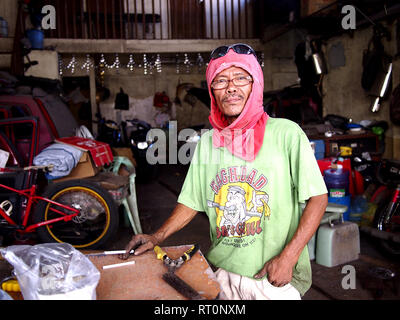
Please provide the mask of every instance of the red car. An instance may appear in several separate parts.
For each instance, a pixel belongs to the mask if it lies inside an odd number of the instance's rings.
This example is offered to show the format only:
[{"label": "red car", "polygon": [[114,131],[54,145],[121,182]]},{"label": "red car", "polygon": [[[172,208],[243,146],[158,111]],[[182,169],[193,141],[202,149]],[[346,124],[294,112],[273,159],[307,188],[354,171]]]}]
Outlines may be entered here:
[{"label": "red car", "polygon": [[[7,151],[10,155],[6,167],[23,167],[32,166],[34,157],[58,138],[74,136],[78,125],[72,114],[62,100],[56,96],[47,96],[39,98],[28,96],[5,95],[0,97],[0,149]],[[82,179],[47,184],[45,179],[38,184],[46,188],[40,193],[43,197],[70,207],[79,209],[79,216],[68,222],[58,222],[51,225],[43,225],[36,230],[39,240],[43,242],[67,242],[78,248],[94,249],[103,245],[116,233],[118,225],[118,209],[110,193],[93,183]],[[17,224],[21,225],[25,214],[32,214],[32,223],[38,224],[53,219],[49,204],[39,201],[35,206],[32,213],[27,211],[26,197],[2,187],[0,187],[0,207],[3,203],[11,202],[13,209],[10,216]],[[13,172],[1,172],[0,177],[0,184],[19,190],[28,190],[33,184],[37,184],[36,175],[32,175],[29,171],[18,171]],[[0,234],[8,237],[11,232],[13,236],[18,235],[18,231],[25,231],[20,227],[14,228],[7,223],[7,219],[0,217]],[[21,232],[19,234],[32,235]]]},{"label": "red car", "polygon": [[[37,118],[38,132],[37,139],[33,139],[31,135],[32,131],[25,127],[21,124],[17,130],[13,130],[8,126],[5,132],[23,159],[16,159],[12,153],[8,164],[23,166],[28,166],[32,165],[33,158],[30,150],[30,145],[34,144],[36,148],[33,152],[33,156],[39,153],[46,147],[53,143],[54,139],[75,135],[75,130],[78,126],[77,122],[68,108],[59,97],[52,95],[48,95],[41,97],[37,97],[21,95],[2,95],[0,98],[0,119],[7,120],[11,118],[32,117]],[[18,162],[22,160],[22,164]]]}]

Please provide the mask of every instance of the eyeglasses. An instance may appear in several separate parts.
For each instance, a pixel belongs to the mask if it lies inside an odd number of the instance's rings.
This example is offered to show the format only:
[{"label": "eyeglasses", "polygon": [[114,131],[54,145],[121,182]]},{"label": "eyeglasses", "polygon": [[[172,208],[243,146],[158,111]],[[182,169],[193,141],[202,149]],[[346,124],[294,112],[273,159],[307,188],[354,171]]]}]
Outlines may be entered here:
[{"label": "eyeglasses", "polygon": [[254,49],[247,45],[246,44],[238,43],[239,44],[235,44],[228,46],[222,46],[217,48],[212,51],[211,55],[211,59],[217,59],[224,56],[228,53],[230,49],[232,49],[238,54],[243,54],[247,55],[252,54],[257,58],[257,56],[254,50]]},{"label": "eyeglasses", "polygon": [[236,87],[240,87],[245,86],[253,82],[253,78],[250,76],[240,76],[234,78],[230,80],[226,79],[220,79],[214,80],[211,84],[211,88],[216,90],[223,89],[227,88],[230,82],[232,82]]}]

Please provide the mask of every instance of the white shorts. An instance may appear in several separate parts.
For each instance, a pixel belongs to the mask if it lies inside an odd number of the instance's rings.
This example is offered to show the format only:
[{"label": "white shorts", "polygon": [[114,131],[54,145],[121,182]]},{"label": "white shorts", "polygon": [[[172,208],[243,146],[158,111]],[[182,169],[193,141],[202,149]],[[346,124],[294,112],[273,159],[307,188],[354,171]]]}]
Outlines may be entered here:
[{"label": "white shorts", "polygon": [[269,283],[267,279],[257,280],[235,274],[219,268],[216,272],[216,277],[221,287],[220,299],[225,300],[301,300],[301,296],[297,289],[293,287],[290,283],[282,287],[276,287]]}]

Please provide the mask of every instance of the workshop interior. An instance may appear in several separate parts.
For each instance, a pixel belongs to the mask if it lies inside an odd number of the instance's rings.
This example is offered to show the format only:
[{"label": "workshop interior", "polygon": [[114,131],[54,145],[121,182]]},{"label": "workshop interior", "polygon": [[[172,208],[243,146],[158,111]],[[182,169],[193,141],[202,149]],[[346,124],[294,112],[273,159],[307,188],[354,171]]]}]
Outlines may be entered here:
[{"label": "workshop interior", "polygon": [[217,47],[243,43],[253,47],[264,76],[263,107],[269,117],[289,119],[301,127],[308,139],[328,192],[328,206],[316,232],[307,245],[312,271],[312,284],[301,300],[400,300],[400,2],[395,0],[114,0],[0,0],[0,300],[217,300],[221,291],[213,268],[206,258],[211,245],[209,219],[200,211],[188,225],[145,254],[136,257],[133,250],[125,260],[119,259],[133,235],[154,233],[169,217],[177,202],[196,147],[202,136],[213,128],[209,121],[211,102],[206,76],[211,52]]}]

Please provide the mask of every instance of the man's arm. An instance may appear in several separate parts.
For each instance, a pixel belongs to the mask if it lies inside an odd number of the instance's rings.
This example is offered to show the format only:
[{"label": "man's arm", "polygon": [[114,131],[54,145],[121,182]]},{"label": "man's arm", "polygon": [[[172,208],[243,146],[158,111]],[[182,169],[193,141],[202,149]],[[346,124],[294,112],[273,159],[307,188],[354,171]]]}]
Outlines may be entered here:
[{"label": "man's arm", "polygon": [[127,259],[129,256],[129,252],[136,247],[134,255],[139,255],[149,250],[151,250],[157,245],[161,243],[171,235],[184,227],[194,218],[197,213],[197,211],[190,208],[182,204],[178,203],[168,219],[166,221],[156,232],[151,235],[142,234],[134,235],[131,240],[125,248],[126,252],[125,254],[120,256],[121,259]]},{"label": "man's arm", "polygon": [[285,285],[291,281],[292,277],[293,268],[297,262],[302,251],[316,231],[325,212],[328,202],[327,194],[316,196],[310,198],[303,212],[297,229],[292,239],[278,256],[275,257],[266,263],[261,271],[254,276],[257,280],[268,274],[268,281],[275,286],[279,287]]}]

